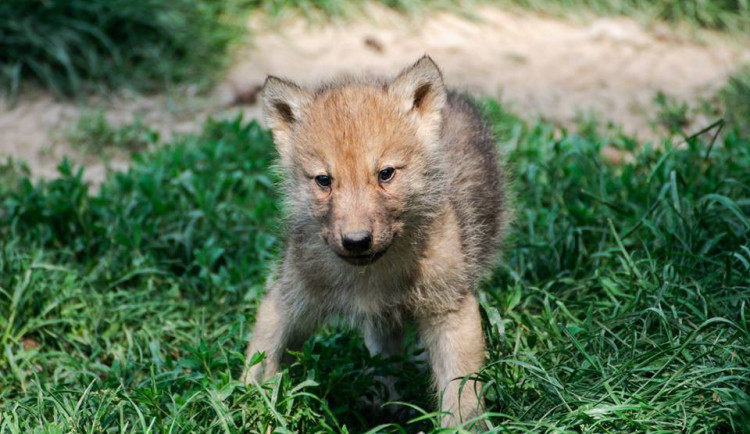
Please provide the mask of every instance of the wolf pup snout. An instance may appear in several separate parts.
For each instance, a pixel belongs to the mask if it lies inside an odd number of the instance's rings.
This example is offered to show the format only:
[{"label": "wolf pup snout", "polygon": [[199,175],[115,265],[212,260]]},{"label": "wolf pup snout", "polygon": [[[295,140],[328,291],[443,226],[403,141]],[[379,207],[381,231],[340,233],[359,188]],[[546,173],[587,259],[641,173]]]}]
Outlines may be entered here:
[{"label": "wolf pup snout", "polygon": [[362,331],[369,351],[387,356],[400,354],[405,325],[414,322],[429,358],[445,427],[467,420],[481,412],[480,385],[473,376],[461,386],[462,378],[477,373],[483,366],[484,348],[479,307],[474,294],[476,283],[492,264],[509,219],[505,177],[489,130],[469,100],[445,88],[440,70],[427,55],[390,80],[371,78],[343,78],[310,90],[283,79],[268,77],[263,90],[264,117],[273,134],[279,157],[285,202],[287,237],[282,255],[258,310],[255,327],[248,348],[248,362],[256,352],[266,353],[262,362],[245,368],[244,382],[262,381],[274,375],[286,350],[302,344],[327,318],[338,317]]}]

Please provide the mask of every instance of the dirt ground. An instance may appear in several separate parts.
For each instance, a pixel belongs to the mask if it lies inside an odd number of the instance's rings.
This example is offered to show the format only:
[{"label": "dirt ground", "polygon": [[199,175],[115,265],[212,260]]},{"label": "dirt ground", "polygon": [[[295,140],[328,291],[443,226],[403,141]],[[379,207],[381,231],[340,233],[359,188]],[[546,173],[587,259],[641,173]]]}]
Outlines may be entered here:
[{"label": "dirt ground", "polygon": [[712,95],[739,64],[750,61],[750,43],[707,32],[677,32],[664,25],[647,27],[631,19],[593,18],[582,22],[503,11],[489,6],[475,10],[473,20],[445,12],[412,19],[373,5],[367,18],[326,25],[312,25],[302,18],[289,18],[269,26],[261,15],[250,18],[250,43],[237,49],[224,81],[207,96],[192,96],[189,88],[181,93],[144,97],[120,95],[103,101],[61,102],[46,94],[25,95],[14,107],[0,101],[0,156],[26,160],[35,176],[52,177],[63,154],[86,167],[86,178],[97,184],[109,170],[127,167],[127,160],[85,154],[66,142],[65,130],[83,113],[101,109],[114,124],[130,121],[137,116],[167,137],[174,133],[195,131],[207,116],[234,116],[239,110],[249,118],[259,117],[256,94],[267,74],[284,76],[309,85],[338,74],[351,73],[393,74],[427,52],[440,64],[448,85],[474,93],[500,97],[518,112],[529,117],[539,116],[567,125],[582,115],[594,113],[601,119],[621,124],[626,131],[648,137],[655,93],[660,90],[681,100],[691,101]]}]

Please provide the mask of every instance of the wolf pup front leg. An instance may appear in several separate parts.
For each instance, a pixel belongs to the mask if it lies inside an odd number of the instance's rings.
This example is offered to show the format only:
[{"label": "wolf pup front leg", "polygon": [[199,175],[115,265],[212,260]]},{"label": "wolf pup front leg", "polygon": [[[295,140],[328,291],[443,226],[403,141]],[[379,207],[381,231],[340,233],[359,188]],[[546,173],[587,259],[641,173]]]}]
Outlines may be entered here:
[{"label": "wolf pup front leg", "polygon": [[[309,323],[309,317],[304,321],[299,314],[295,314],[293,307],[284,300],[279,284],[271,284],[269,291],[263,299],[258,310],[252,337],[247,345],[246,364],[241,380],[246,384],[263,381],[273,376],[278,372],[280,363],[287,349],[300,346],[312,332],[314,325]],[[260,363],[249,366],[255,353],[264,353],[265,357]]]},{"label": "wolf pup front leg", "polygon": [[440,404],[440,410],[446,413],[442,420],[442,427],[451,427],[467,421],[482,412],[482,403],[480,398],[481,384],[470,377],[464,384],[464,377],[476,374],[482,368],[484,356],[484,345],[478,304],[473,294],[468,293],[454,312],[434,317],[422,318],[419,323],[421,336],[428,353]]}]

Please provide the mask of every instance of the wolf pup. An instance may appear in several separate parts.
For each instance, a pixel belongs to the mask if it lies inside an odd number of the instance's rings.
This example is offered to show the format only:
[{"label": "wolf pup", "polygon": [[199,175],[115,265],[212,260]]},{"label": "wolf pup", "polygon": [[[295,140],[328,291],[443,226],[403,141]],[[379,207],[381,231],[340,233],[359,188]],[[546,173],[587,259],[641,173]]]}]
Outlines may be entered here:
[{"label": "wolf pup", "polygon": [[508,220],[504,177],[490,132],[475,109],[464,97],[446,90],[440,70],[426,55],[391,81],[347,78],[309,90],[277,77],[268,77],[263,88],[264,116],[273,133],[280,160],[287,211],[287,234],[283,257],[257,312],[257,320],[247,352],[248,361],[255,352],[266,353],[262,362],[247,367],[242,378],[247,384],[273,377],[287,348],[299,346],[329,317],[337,317],[362,330],[367,348],[372,354],[395,355],[400,353],[405,323],[415,323],[428,354],[441,407],[445,414],[441,424],[450,427],[481,413],[480,384],[471,378],[461,386],[462,378],[480,370],[485,355],[479,308],[473,291],[479,277],[491,266]]}]

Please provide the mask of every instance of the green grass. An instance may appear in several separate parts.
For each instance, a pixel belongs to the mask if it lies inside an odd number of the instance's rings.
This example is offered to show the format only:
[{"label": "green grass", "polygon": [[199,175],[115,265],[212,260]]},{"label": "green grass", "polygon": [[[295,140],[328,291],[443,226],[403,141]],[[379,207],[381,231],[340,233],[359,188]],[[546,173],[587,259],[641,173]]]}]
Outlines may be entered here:
[{"label": "green grass", "polygon": [[701,27],[742,32],[750,30],[750,3],[745,0],[651,0],[647,1],[639,0],[503,0],[508,4],[520,6],[542,12],[560,13],[579,12],[592,12],[600,14],[617,14],[676,23],[688,23]]},{"label": "green grass", "polygon": [[102,154],[114,149],[132,152],[144,151],[159,141],[159,133],[144,124],[140,118],[136,118],[133,122],[118,126],[112,125],[100,110],[82,114],[73,127],[67,132],[66,137],[69,142],[78,147],[91,153]]},{"label": "green grass", "polygon": [[418,14],[426,12],[441,10],[450,10],[456,12],[469,12],[472,6],[482,4],[485,0],[248,0],[247,4],[253,8],[262,11],[272,18],[278,18],[288,12],[300,13],[309,19],[316,20],[321,18],[326,19],[333,19],[344,18],[363,13],[364,6],[371,3],[380,4],[397,11],[412,14]]},{"label": "green grass", "polygon": [[[471,13],[471,8],[476,5],[491,4],[521,8],[538,12],[567,15],[576,14],[624,15],[648,20],[663,21],[671,23],[687,23],[698,27],[739,32],[750,31],[750,3],[745,0],[555,0],[503,0],[499,3],[485,0],[369,0],[400,11],[414,13],[435,10],[448,10]],[[253,8],[262,10],[274,17],[289,11],[298,11],[309,17],[323,16],[337,18],[361,12],[361,8],[368,0],[345,1],[341,0],[249,0],[247,4]]]},{"label": "green grass", "polygon": [[[422,363],[411,361],[397,374],[405,403],[392,417],[368,406],[360,397],[379,393],[371,377],[392,372],[396,361],[369,357],[358,334],[332,328],[320,331],[296,356],[297,361],[260,389],[238,384],[245,345],[270,262],[277,256],[280,241],[278,200],[271,171],[272,143],[268,131],[239,120],[208,122],[199,136],[181,138],[135,158],[133,169],[112,175],[93,196],[78,171],[63,162],[58,180],[32,182],[18,165],[7,164],[0,175],[0,432],[263,432],[270,423],[280,432],[434,432],[434,409]],[[559,130],[546,123],[526,124],[492,101],[482,102],[514,173],[517,215],[503,260],[481,286],[480,295],[488,347],[486,368],[478,375],[486,382],[487,422],[499,431],[636,432],[646,431],[739,432],[750,423],[750,332],[747,322],[750,280],[750,138],[731,128],[714,143],[695,138],[680,147],[640,145],[627,135],[599,136],[589,127],[583,135]],[[605,144],[630,155],[633,161],[611,166],[599,154]],[[408,353],[413,357],[422,351],[411,343]]]},{"label": "green grass", "polygon": [[[737,31],[744,31],[750,29],[750,4],[745,0],[655,0],[648,1],[636,0],[504,0],[498,3],[505,6],[519,7],[545,13],[593,13],[607,15],[618,14],[676,23],[683,22],[701,27]],[[246,4],[254,9],[260,9],[272,16],[276,16],[288,11],[299,11],[308,16],[342,17],[359,11],[368,0],[345,1],[341,0],[248,0]],[[486,0],[369,0],[405,12],[417,12],[446,9],[461,11],[469,11],[472,6],[493,3]]]},{"label": "green grass", "polygon": [[745,65],[729,77],[727,84],[721,90],[718,94],[719,105],[719,111],[724,112],[730,124],[739,129],[745,134],[750,134],[750,124],[748,121],[750,118],[750,65]]},{"label": "green grass", "polygon": [[4,0],[0,5],[0,90],[15,96],[26,82],[36,82],[60,95],[73,95],[92,90],[127,87],[142,91],[161,90],[177,82],[206,83],[222,71],[230,42],[243,30],[239,22],[238,2],[211,0],[50,0]]}]

